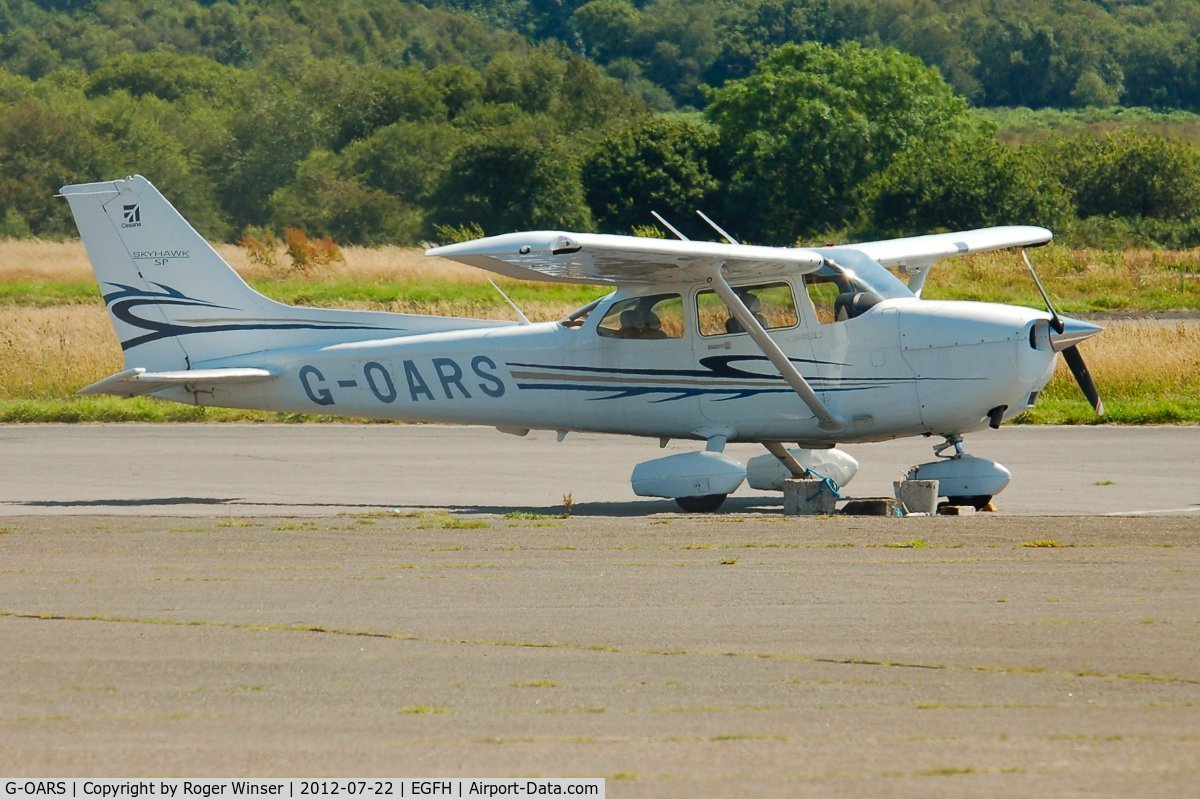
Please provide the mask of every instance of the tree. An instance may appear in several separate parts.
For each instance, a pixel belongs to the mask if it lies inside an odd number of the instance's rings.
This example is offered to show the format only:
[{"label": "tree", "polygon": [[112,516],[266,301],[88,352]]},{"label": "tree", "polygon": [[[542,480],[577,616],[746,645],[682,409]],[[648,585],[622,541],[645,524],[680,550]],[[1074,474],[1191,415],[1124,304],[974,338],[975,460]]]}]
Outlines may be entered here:
[{"label": "tree", "polygon": [[295,179],[271,195],[270,204],[273,222],[278,227],[296,227],[309,234],[331,237],[341,243],[374,244],[397,242],[409,243],[414,241],[418,220],[413,210],[384,192],[364,186],[354,178],[347,178],[337,156],[327,151],[314,151],[299,165]]},{"label": "tree", "polygon": [[1080,217],[1107,216],[1172,220],[1187,220],[1200,217],[1200,151],[1192,145],[1158,136],[1132,132],[1124,132],[1099,137],[1087,135],[1043,143],[1047,163],[1074,198]]},{"label": "tree", "polygon": [[334,145],[339,149],[354,140],[364,138],[377,129],[398,121],[443,120],[447,115],[442,88],[431,81],[420,69],[402,69],[357,70],[352,87],[343,99],[339,132]]},{"label": "tree", "polygon": [[725,170],[726,220],[752,240],[791,243],[800,235],[842,226],[857,216],[864,182],[887,166],[899,151],[915,142],[943,138],[968,126],[966,101],[955,95],[936,71],[895,50],[870,50],[852,42],[833,47],[812,44],[786,45],[773,52],[754,75],[711,92],[707,115],[719,128]]},{"label": "tree", "polygon": [[177,101],[189,95],[199,95],[210,101],[230,91],[235,82],[234,71],[207,58],[196,56],[183,56],[162,52],[136,54],[124,53],[113,57],[89,75],[86,90],[89,97],[124,90],[135,96],[152,95],[168,101]]},{"label": "tree", "polygon": [[542,142],[527,126],[488,133],[471,140],[454,153],[430,200],[425,229],[433,236],[437,226],[460,226],[475,223],[491,234],[523,229],[552,229],[585,230],[591,227],[590,215],[584,202],[578,167],[556,142]]},{"label": "tree", "polygon": [[731,79],[743,78],[752,73],[758,64],[775,48],[786,43],[810,40],[822,40],[827,33],[830,14],[830,0],[742,0],[730,4],[722,22],[721,51],[704,76],[710,85],[719,86]]},{"label": "tree", "polygon": [[467,134],[448,124],[401,122],[379,129],[367,139],[353,143],[343,152],[345,168],[360,179],[364,185],[387,192],[408,203],[421,204],[427,199],[451,153],[467,138]]},{"label": "tree", "polygon": [[585,157],[581,172],[587,202],[600,229],[613,232],[629,232],[636,226],[648,224],[650,210],[656,210],[676,219],[690,218],[696,210],[703,210],[717,188],[717,181],[710,171],[709,162],[716,152],[717,134],[712,127],[682,118],[669,116],[648,116],[608,136]]},{"label": "tree", "polygon": [[227,240],[233,233],[217,200],[214,177],[206,170],[196,154],[170,130],[186,124],[177,119],[177,105],[151,96],[133,98],[122,91],[93,101],[89,106],[94,120],[90,126],[99,139],[110,143],[112,153],[106,166],[108,177],[140,173],[152,181],[171,201],[198,231],[210,239]]},{"label": "tree", "polygon": [[64,184],[111,178],[107,171],[111,152],[104,141],[89,130],[89,121],[81,109],[62,101],[50,103],[34,98],[28,98],[0,112],[0,213],[5,216],[7,228],[22,231],[25,227],[38,236],[58,237],[74,234],[75,228],[67,204],[53,197],[54,192]]},{"label": "tree", "polygon": [[562,83],[565,66],[564,62],[546,50],[538,50],[525,54],[506,52],[498,54],[483,71],[485,82],[484,100],[494,103],[513,103],[529,114],[547,111]]},{"label": "tree", "polygon": [[579,33],[587,54],[602,63],[608,62],[626,54],[639,25],[640,17],[638,9],[628,0],[591,0],[573,12],[572,24]]},{"label": "tree", "polygon": [[1013,149],[994,140],[991,130],[983,129],[950,138],[917,142],[901,153],[866,189],[865,214],[867,231],[873,236],[910,235],[916,231],[959,230],[992,225],[1035,224],[1058,228],[1068,221],[1072,210],[1071,200],[1034,151]]}]

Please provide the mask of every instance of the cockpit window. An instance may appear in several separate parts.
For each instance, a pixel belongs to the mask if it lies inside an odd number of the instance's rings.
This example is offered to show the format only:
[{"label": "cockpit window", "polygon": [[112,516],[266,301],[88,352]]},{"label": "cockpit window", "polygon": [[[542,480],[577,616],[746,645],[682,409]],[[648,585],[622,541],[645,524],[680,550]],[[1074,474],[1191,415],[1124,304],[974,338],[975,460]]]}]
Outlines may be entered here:
[{"label": "cockpit window", "polygon": [[914,296],[907,287],[878,263],[861,252],[848,249],[819,249],[817,251],[829,258],[817,271],[804,275],[804,281],[809,298],[812,302],[818,321],[823,324],[842,322],[859,316],[884,299]]},{"label": "cockpit window", "polygon": [[[734,287],[735,291],[759,323],[767,330],[791,327],[797,324],[797,315],[791,287],[785,281],[760,285]],[[711,290],[705,290],[698,293],[696,299],[700,333],[704,336],[724,335],[744,332],[742,326],[732,315],[722,299]]]},{"label": "cockpit window", "polygon": [[617,301],[610,307],[597,327],[597,332],[600,336],[630,339],[666,339],[682,337],[684,329],[683,304],[679,294],[659,294],[650,296],[633,298]]}]

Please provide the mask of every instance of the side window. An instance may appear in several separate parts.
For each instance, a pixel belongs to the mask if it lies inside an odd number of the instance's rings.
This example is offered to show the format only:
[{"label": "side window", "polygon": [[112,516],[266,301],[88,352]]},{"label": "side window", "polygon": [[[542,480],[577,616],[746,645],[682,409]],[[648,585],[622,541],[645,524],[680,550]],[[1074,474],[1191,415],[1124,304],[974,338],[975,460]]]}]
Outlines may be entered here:
[{"label": "side window", "polygon": [[[753,286],[737,287],[735,291],[760,324],[767,330],[786,328],[796,325],[798,320],[795,303],[790,285],[784,282]],[[733,317],[720,297],[710,290],[704,290],[697,295],[697,311],[700,332],[704,337],[744,332],[741,325]]]},{"label": "side window", "polygon": [[809,298],[814,307],[817,321],[822,324],[829,324],[840,320],[836,318],[836,302],[838,297],[844,293],[845,286],[836,277],[821,275],[809,274],[804,277],[805,285]]},{"label": "side window", "polygon": [[616,302],[609,309],[597,327],[598,335],[606,337],[636,339],[669,339],[682,337],[684,329],[683,303],[680,294],[660,294],[645,297],[631,298]]}]

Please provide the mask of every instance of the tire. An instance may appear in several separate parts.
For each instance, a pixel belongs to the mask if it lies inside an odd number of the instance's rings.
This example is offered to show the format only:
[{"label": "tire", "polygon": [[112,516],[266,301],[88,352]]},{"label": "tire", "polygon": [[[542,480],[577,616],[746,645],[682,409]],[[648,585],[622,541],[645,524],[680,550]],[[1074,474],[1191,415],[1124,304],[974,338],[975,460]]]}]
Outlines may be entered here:
[{"label": "tire", "polygon": [[973,495],[969,496],[955,496],[947,497],[947,504],[954,505],[972,506],[978,511],[983,509],[991,503],[992,495]]},{"label": "tire", "polygon": [[682,510],[689,513],[708,513],[716,511],[726,499],[727,494],[712,494],[708,495],[685,497],[678,497],[674,500]]}]

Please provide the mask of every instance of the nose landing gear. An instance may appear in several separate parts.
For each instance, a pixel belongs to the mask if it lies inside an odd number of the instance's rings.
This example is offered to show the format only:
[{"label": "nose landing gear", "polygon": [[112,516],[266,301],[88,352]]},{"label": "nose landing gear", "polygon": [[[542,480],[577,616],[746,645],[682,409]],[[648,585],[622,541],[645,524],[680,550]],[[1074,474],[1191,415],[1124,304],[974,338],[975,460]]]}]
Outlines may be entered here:
[{"label": "nose landing gear", "polygon": [[[933,451],[940,460],[916,465],[909,470],[906,476],[908,480],[939,480],[939,496],[945,496],[951,505],[967,505],[982,509],[991,503],[992,498],[1006,487],[1011,479],[1011,473],[1002,465],[992,460],[971,455],[964,451],[962,435],[958,434],[944,434],[944,443],[934,446]],[[953,449],[953,454],[945,455],[945,451]]]}]

